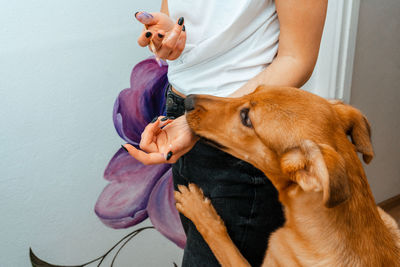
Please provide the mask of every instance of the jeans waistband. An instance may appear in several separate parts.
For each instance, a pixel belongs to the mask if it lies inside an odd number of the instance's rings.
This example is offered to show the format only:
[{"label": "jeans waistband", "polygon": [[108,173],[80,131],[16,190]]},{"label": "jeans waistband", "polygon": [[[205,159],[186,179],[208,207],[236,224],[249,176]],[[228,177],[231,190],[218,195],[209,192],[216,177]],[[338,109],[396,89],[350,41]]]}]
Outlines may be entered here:
[{"label": "jeans waistband", "polygon": [[174,117],[176,118],[181,116],[184,115],[185,111],[184,102],[184,98],[173,92],[171,88],[171,85],[169,85],[167,90],[166,93],[166,116],[170,117]]}]

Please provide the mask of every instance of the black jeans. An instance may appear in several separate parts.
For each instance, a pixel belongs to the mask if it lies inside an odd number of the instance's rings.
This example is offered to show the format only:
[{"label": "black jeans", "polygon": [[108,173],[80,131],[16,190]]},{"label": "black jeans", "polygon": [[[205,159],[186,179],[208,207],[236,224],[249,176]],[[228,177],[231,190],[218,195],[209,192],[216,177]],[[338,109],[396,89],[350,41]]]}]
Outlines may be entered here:
[{"label": "black jeans", "polygon": [[[261,265],[267,248],[269,235],[285,223],[281,204],[278,200],[278,193],[266,176],[260,171],[251,165],[224,152],[208,145],[199,140],[191,151],[180,158],[172,167],[175,190],[178,184],[186,185],[193,183],[199,186],[210,200],[225,224],[231,238],[243,255],[253,267]],[[187,236],[187,241],[183,258],[182,267],[213,266],[220,266],[218,262],[192,222],[181,214],[181,221]],[[180,117],[184,112],[183,99],[169,90],[167,94],[167,116]]]}]

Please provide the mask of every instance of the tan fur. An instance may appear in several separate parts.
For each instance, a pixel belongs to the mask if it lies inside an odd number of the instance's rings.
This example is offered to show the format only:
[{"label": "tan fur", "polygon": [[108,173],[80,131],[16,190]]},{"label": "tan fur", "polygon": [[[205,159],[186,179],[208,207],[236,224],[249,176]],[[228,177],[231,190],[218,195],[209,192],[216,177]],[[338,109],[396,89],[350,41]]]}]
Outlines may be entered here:
[{"label": "tan fur", "polygon": [[[260,87],[252,94],[239,98],[232,99],[207,96],[195,96],[195,109],[186,114],[188,123],[195,133],[221,145],[222,150],[248,162],[264,172],[278,190],[280,200],[284,206],[286,221],[285,225],[271,235],[263,266],[400,266],[400,232],[394,220],[381,209],[377,209],[362,166],[356,152],[362,153],[364,161],[369,163],[374,155],[370,139],[371,135],[369,123],[357,109],[338,101],[329,101],[310,93],[294,88],[268,88]],[[180,192],[175,192],[178,210],[192,220],[219,261],[224,266],[250,266],[231,240],[222,221],[209,201],[205,200],[201,191],[194,184],[188,187],[180,187]],[[246,127],[241,121],[240,110],[249,109],[249,117],[253,127]]]}]

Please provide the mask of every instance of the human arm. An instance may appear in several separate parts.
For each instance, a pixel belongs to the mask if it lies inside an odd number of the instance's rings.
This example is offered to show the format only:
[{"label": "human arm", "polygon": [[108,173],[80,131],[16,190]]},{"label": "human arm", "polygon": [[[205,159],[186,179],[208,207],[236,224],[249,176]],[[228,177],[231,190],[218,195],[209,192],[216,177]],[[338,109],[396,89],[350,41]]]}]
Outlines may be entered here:
[{"label": "human arm", "polygon": [[280,27],[280,31],[278,52],[276,57],[269,66],[229,96],[232,97],[239,97],[251,93],[260,85],[282,86],[301,87],[310,77],[312,73],[317,59],[326,15],[327,5],[327,0],[276,0],[276,6]]},{"label": "human arm", "polygon": [[[187,124],[184,116],[174,120],[167,120],[163,122],[159,119],[148,124],[142,134],[140,144],[140,150],[129,144],[122,145],[130,154],[138,160],[147,165],[151,164],[172,163],[176,162],[181,156],[190,150],[198,139],[192,132]],[[179,57],[184,48],[186,40],[186,33],[183,27],[179,22],[183,22],[183,18],[176,23],[170,20],[167,0],[162,0],[160,12],[152,13],[142,12],[138,12],[134,15],[138,20],[145,25],[145,29],[139,37],[138,42],[140,46],[148,46],[151,40],[155,46],[156,50],[155,52],[158,57],[171,60],[175,59]],[[148,37],[147,32],[152,34]]]},{"label": "human arm", "polygon": [[[264,70],[231,95],[231,97],[238,97],[250,93],[260,85],[285,86],[301,87],[310,77],[314,68],[317,58],[326,14],[327,0],[276,0],[276,5],[278,16],[280,23],[280,32],[278,54],[271,64]],[[155,156],[147,146],[140,147],[145,151],[150,153],[148,154],[142,151],[140,160],[137,156],[138,152],[134,150],[130,151],[131,155],[139,160],[148,164],[170,163],[174,162],[182,155],[191,149],[197,140],[193,134],[190,130],[180,132],[182,143],[177,144],[176,139],[170,137],[169,139],[175,148],[174,154],[174,158],[169,161],[165,158],[161,158],[159,150],[156,159]],[[171,127],[167,133],[172,136],[178,133],[173,131],[180,127]],[[153,132],[145,130],[144,135],[151,135],[151,138],[158,138],[151,133]],[[180,126],[183,127],[184,123]]]}]

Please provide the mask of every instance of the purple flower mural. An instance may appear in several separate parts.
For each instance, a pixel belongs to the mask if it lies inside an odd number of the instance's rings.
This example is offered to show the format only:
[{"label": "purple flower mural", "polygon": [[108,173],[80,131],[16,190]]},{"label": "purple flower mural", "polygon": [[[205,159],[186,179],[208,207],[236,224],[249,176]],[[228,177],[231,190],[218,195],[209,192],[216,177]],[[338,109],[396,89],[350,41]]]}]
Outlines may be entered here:
[{"label": "purple flower mural", "polygon": [[[104,178],[110,182],[101,193],[95,206],[95,212],[103,223],[113,228],[126,228],[136,225],[149,217],[155,228],[162,234],[181,248],[185,246],[186,238],[175,205],[171,168],[168,164],[146,166],[142,164],[120,148],[112,158],[104,172]],[[138,148],[142,132],[147,124],[155,117],[163,114],[165,103],[165,91],[168,85],[167,74],[167,64],[163,61],[160,67],[154,58],[149,58],[136,65],[131,73],[130,87],[121,91],[115,102],[113,112],[113,119],[116,130],[120,137],[129,143]]]},{"label": "purple flower mural", "polygon": [[[104,171],[104,178],[110,182],[101,193],[95,206],[95,212],[103,223],[113,228],[126,228],[136,225],[149,218],[154,226],[138,228],[121,239],[106,252],[102,255],[85,263],[75,266],[87,266],[96,262],[98,266],[102,266],[106,258],[112,257],[111,266],[113,266],[116,259],[120,252],[131,239],[144,230],[155,228],[162,234],[181,248],[185,247],[186,237],[175,206],[171,168],[168,164],[145,166],[127,153],[121,147],[112,158]],[[142,132],[147,124],[155,117],[164,114],[165,98],[165,91],[168,85],[167,74],[167,65],[163,60],[160,67],[155,58],[149,58],[136,65],[131,73],[130,88],[121,91],[115,102],[113,112],[113,121],[118,134],[127,142],[138,148]],[[30,261],[33,267],[68,267],[63,265],[53,265],[37,257],[30,247],[29,252]]]}]

